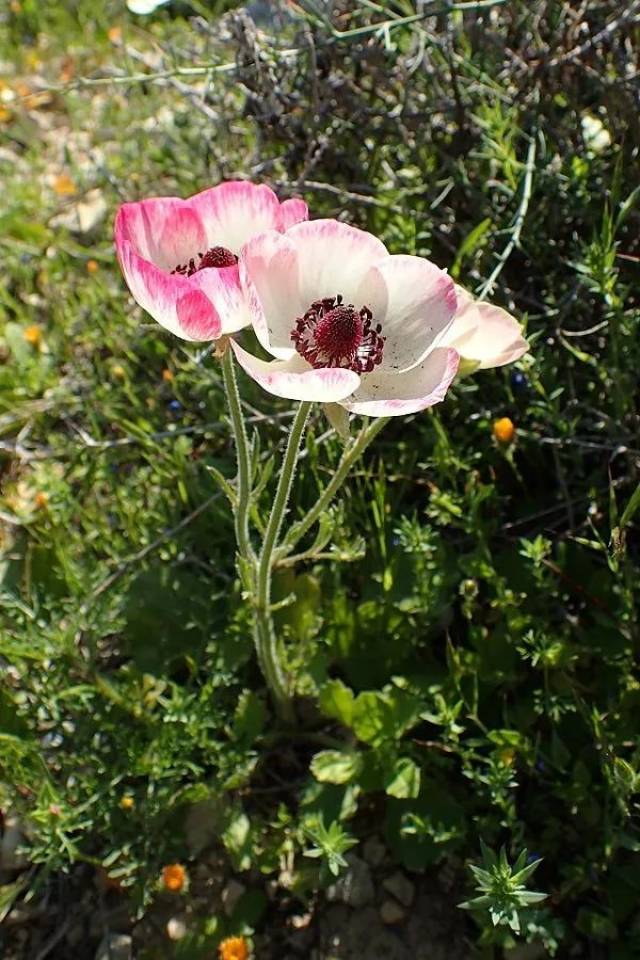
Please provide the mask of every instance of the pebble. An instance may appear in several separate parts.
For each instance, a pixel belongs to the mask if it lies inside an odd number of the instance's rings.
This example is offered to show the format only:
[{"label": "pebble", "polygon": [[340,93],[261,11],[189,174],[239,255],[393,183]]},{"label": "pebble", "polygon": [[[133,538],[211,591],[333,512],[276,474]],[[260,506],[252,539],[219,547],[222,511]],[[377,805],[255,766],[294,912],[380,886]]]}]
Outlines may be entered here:
[{"label": "pebble", "polygon": [[95,956],[95,960],[131,960],[132,956],[132,941],[131,937],[125,934],[111,933],[106,933],[99,945]]},{"label": "pebble", "polygon": [[183,918],[177,917],[171,917],[167,923],[166,929],[168,937],[173,941],[178,941],[184,938],[187,932],[187,926]]},{"label": "pebble", "polygon": [[405,909],[394,899],[389,898],[384,900],[380,908],[380,917],[384,924],[393,925],[401,923],[405,918]]},{"label": "pebble", "polygon": [[327,899],[331,901],[338,901],[357,909],[364,907],[373,901],[375,894],[370,868],[366,862],[353,854],[349,854],[346,858],[348,866],[342,875],[327,889]]},{"label": "pebble", "polygon": [[408,877],[399,871],[383,881],[383,888],[394,897],[405,907],[410,907],[413,902],[415,895],[415,889],[414,885]]},{"label": "pebble", "polygon": [[367,839],[363,846],[363,858],[370,866],[375,868],[380,866],[385,860],[387,852],[385,845],[375,834]]},{"label": "pebble", "polygon": [[222,893],[222,901],[225,912],[227,916],[231,916],[238,902],[246,891],[246,887],[238,881],[231,879],[228,883]]}]

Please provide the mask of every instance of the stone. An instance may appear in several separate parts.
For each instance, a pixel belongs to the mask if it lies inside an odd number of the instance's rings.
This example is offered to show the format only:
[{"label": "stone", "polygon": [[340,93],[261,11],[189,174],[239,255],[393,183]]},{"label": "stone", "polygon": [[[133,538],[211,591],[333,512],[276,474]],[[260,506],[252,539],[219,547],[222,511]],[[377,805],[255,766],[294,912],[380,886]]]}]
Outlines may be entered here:
[{"label": "stone", "polygon": [[389,925],[394,925],[402,923],[406,915],[404,908],[394,899],[389,898],[384,900],[380,908],[380,917],[384,924]]},{"label": "stone", "polygon": [[222,893],[222,901],[225,912],[227,916],[231,916],[238,902],[246,891],[246,887],[236,879],[232,879],[227,884]]},{"label": "stone", "polygon": [[187,925],[184,919],[180,917],[171,917],[167,923],[166,928],[168,937],[173,941],[178,941],[184,938],[187,932]]},{"label": "stone", "polygon": [[379,837],[373,835],[367,839],[363,846],[362,852],[364,860],[373,868],[379,867],[385,860],[387,853],[386,847]]},{"label": "stone", "polygon": [[338,901],[354,908],[359,909],[369,904],[374,900],[375,892],[370,869],[366,862],[353,854],[349,854],[346,858],[348,865],[344,872],[327,890],[327,899],[331,901]]},{"label": "stone", "polygon": [[95,960],[132,960],[132,939],[129,935],[116,933],[106,933],[99,945],[95,956]]},{"label": "stone", "polygon": [[398,871],[383,881],[383,887],[389,893],[405,907],[410,907],[414,900],[415,896],[415,889],[414,885],[404,873]]}]

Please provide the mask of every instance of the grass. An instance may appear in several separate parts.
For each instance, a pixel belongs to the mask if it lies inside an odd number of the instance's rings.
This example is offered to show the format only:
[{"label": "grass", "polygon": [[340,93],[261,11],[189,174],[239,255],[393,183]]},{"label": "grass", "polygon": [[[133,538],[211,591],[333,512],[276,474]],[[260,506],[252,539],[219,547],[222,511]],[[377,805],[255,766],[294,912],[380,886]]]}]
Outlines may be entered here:
[{"label": "grass", "polygon": [[[206,842],[215,846],[225,873],[243,876],[249,897],[229,916],[196,911],[187,939],[161,948],[182,957],[205,956],[225,934],[274,932],[282,921],[265,907],[264,884],[290,862],[294,896],[306,899],[325,886],[343,851],[381,828],[396,860],[407,869],[431,872],[454,856],[477,861],[479,840],[517,855],[525,845],[544,858],[534,881],[549,899],[523,916],[524,935],[563,957],[570,948],[623,958],[637,951],[638,838],[636,515],[624,513],[638,485],[638,125],[633,52],[639,30],[637,5],[512,2],[415,18],[411,3],[337,5],[330,25],[318,6],[303,3],[261,36],[243,17],[219,22],[222,6],[170,6],[143,20],[116,4],[36,4],[22,0],[0,18],[0,165],[3,183],[0,372],[2,751],[0,806],[28,824],[30,869],[4,878],[3,912],[47,895],[52,930],[69,889],[98,869],[125,888],[133,913],[153,913],[162,866],[199,859],[184,826],[206,804]],[[430,256],[467,286],[506,306],[525,321],[532,349],[517,368],[464,379],[434,412],[389,424],[367,455],[338,506],[338,547],[357,561],[283,569],[279,591],[296,597],[279,622],[308,710],[310,741],[284,742],[264,696],[230,548],[234,525],[207,468],[235,472],[218,363],[207,349],[178,342],[151,323],[128,298],[113,256],[110,224],[119,202],[150,195],[190,193],[235,175],[274,183],[283,196],[303,192],[315,216],[338,216],[379,233],[392,250]],[[302,518],[340,457],[341,443],[315,411],[290,516]],[[242,392],[267,456],[283,449],[290,412],[243,379]],[[461,919],[480,949],[501,951],[512,936],[480,914]],[[517,428],[514,444],[497,443],[491,424],[507,415]],[[3,945],[25,960],[37,950],[38,926],[21,955],[10,931]],[[292,892],[278,888],[284,913]]]}]

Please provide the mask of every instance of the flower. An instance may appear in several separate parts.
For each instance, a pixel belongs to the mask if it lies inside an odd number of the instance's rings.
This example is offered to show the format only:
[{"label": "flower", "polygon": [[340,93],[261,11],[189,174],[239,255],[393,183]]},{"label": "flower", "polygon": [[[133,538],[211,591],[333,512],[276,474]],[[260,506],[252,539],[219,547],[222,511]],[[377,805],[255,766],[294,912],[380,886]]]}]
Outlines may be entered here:
[{"label": "flower", "polygon": [[291,225],[307,218],[307,205],[297,198],[280,203],[270,187],[241,181],[228,181],[184,200],[173,197],[153,198],[121,206],[115,220],[115,242],[119,261],[126,281],[136,301],[163,326],[181,338],[195,341],[216,339],[220,336],[240,329],[251,321],[239,281],[237,261],[240,248],[255,235],[266,230],[284,231]]},{"label": "flower", "polygon": [[95,274],[99,269],[99,263],[94,259],[89,259],[86,264],[86,269],[89,274]]},{"label": "flower", "polygon": [[458,351],[462,359],[461,366],[466,373],[505,365],[518,360],[528,350],[528,342],[522,337],[520,325],[508,312],[487,302],[475,300],[464,288],[456,284],[455,288],[458,305],[454,321],[443,341]]},{"label": "flower", "polygon": [[516,430],[515,426],[509,417],[503,417],[493,422],[493,433],[496,440],[500,443],[505,445],[511,443],[515,436]]},{"label": "flower", "polygon": [[251,239],[240,253],[240,277],[247,294],[253,327],[262,347],[276,359],[271,362],[261,361],[231,340],[231,345],[243,370],[271,393],[285,398],[339,403],[349,411],[370,416],[391,416],[416,412],[442,400],[457,371],[459,356],[455,348],[440,345],[456,313],[456,297],[452,280],[434,264],[417,256],[391,256],[381,241],[370,234],[332,219],[294,224],[285,234],[269,231]]},{"label": "flower", "polygon": [[162,871],[162,884],[165,890],[175,893],[181,892],[185,886],[186,878],[186,869],[180,864],[171,864],[164,867]]},{"label": "flower", "polygon": [[219,950],[220,960],[246,960],[249,956],[249,948],[247,942],[244,937],[229,937],[222,941],[219,946]]},{"label": "flower", "polygon": [[41,327],[37,324],[32,324],[23,329],[23,339],[32,346],[39,347],[42,341],[42,332]]},{"label": "flower", "polygon": [[125,794],[121,797],[119,805],[123,811],[131,811],[135,806],[135,802],[134,797],[129,794]]}]

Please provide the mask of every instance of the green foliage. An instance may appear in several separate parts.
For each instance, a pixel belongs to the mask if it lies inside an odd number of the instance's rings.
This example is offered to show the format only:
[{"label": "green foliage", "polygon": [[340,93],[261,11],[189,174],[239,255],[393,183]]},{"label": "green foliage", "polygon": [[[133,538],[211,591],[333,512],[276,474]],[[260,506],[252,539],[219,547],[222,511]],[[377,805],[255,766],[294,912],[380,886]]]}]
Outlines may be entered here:
[{"label": "green foliage", "polygon": [[[563,957],[599,944],[604,956],[636,955],[640,889],[638,615],[638,276],[637,105],[627,70],[635,34],[626,22],[577,55],[584,38],[566,4],[521,1],[405,23],[415,4],[385,3],[383,31],[377,4],[337,4],[332,30],[313,10],[302,24],[298,8],[265,34],[219,30],[208,3],[194,28],[193,4],[173,4],[147,19],[127,15],[124,4],[23,2],[0,18],[3,82],[11,88],[16,76],[55,91],[40,108],[3,97],[1,253],[0,316],[0,808],[15,810],[26,826],[31,874],[1,891],[0,908],[79,870],[108,871],[142,912],[159,899],[158,878],[164,864],[195,861],[210,847],[249,889],[235,916],[203,917],[175,956],[212,956],[221,937],[265,924],[263,885],[276,880],[298,899],[312,898],[345,867],[347,852],[375,831],[406,869],[433,872],[475,856],[480,835],[487,841],[477,879],[479,943],[509,949],[518,937]],[[314,215],[338,216],[379,233],[391,251],[430,256],[476,292],[499,266],[491,298],[525,321],[532,351],[516,367],[462,378],[442,406],[386,426],[323,521],[318,538],[300,541],[307,559],[277,569],[277,637],[296,676],[300,723],[293,731],[279,728],[255,664],[249,614],[236,573],[232,521],[215,477],[230,481],[235,469],[218,362],[205,347],[175,340],[154,327],[128,300],[113,257],[110,221],[119,202],[148,195],[190,193],[235,174],[268,178],[285,195],[304,191]],[[243,380],[240,388],[261,439],[253,443],[260,492],[253,519],[264,525],[289,412]],[[345,444],[314,412],[286,523],[300,521],[335,471]],[[89,233],[77,233],[58,218],[97,188],[109,212]],[[580,14],[592,40],[618,15],[609,3]],[[580,122],[597,113],[612,142],[600,151],[585,140]],[[533,849],[547,903],[532,903],[524,848]],[[492,422],[503,415],[514,420],[517,440],[507,448],[493,441]],[[51,188],[52,177],[67,172],[78,191],[65,199]],[[77,78],[57,90],[69,54]],[[107,37],[116,25],[135,55]],[[40,342],[24,338],[37,324]]]},{"label": "green foliage", "polygon": [[504,845],[497,856],[486,844],[481,843],[483,867],[469,864],[480,895],[459,905],[464,909],[488,912],[493,926],[506,925],[517,934],[521,931],[523,924],[521,913],[534,904],[540,903],[546,898],[546,894],[527,890],[526,884],[541,862],[541,858],[529,861],[526,849],[521,852],[513,865],[509,864]]}]

